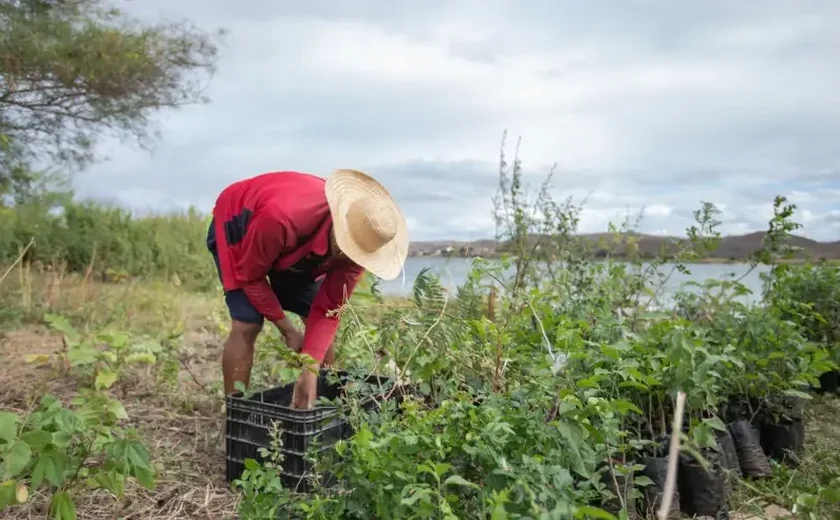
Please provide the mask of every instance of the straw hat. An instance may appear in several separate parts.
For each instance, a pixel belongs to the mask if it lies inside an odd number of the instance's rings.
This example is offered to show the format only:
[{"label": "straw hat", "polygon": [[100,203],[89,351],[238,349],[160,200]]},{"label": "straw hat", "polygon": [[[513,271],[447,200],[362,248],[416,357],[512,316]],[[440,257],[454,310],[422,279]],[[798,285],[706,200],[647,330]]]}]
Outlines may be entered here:
[{"label": "straw hat", "polygon": [[353,170],[342,169],[337,171],[326,180],[326,196],[332,216],[335,238],[338,246],[344,254],[357,264],[384,280],[393,280],[401,273],[408,251],[408,236],[407,227],[403,216],[397,205],[385,188],[373,178],[361,172]]}]

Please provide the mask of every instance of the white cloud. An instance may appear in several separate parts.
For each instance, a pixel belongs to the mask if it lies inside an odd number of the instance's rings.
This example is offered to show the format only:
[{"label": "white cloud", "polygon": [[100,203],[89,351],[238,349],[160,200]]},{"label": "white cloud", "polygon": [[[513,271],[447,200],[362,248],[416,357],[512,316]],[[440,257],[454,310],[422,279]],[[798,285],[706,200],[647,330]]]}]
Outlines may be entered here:
[{"label": "white cloud", "polygon": [[792,203],[799,204],[807,204],[812,202],[819,196],[814,194],[814,193],[796,190],[792,190],[788,196],[788,198]]},{"label": "white cloud", "polygon": [[652,217],[666,217],[672,214],[673,210],[671,207],[663,204],[652,204],[645,207],[644,210],[644,215]]},{"label": "white cloud", "polygon": [[193,203],[206,210],[226,183],[269,170],[296,169],[324,175],[338,167],[356,167],[380,177],[403,205],[414,239],[492,237],[491,198],[495,188],[501,130],[510,129],[509,154],[516,135],[523,135],[522,154],[530,183],[537,186],[553,162],[559,164],[554,183],[558,196],[589,197],[580,228],[602,232],[610,221],[645,208],[642,230],[682,234],[703,199],[723,207],[724,232],[764,230],[774,194],[787,194],[799,207],[807,235],[837,240],[836,217],[830,214],[840,190],[840,157],[835,146],[840,127],[840,65],[835,54],[840,45],[840,4],[828,0],[797,3],[769,0],[758,10],[748,3],[647,1],[640,4],[568,4],[538,0],[445,1],[315,0],[305,3],[204,0],[172,4],[151,0],[125,7],[145,18],[187,16],[210,28],[221,24],[230,29],[218,76],[210,87],[211,105],[192,107],[163,117],[163,142],[152,156],[114,146],[108,149],[111,159],[76,179],[81,194],[118,199],[131,206],[177,207]]}]

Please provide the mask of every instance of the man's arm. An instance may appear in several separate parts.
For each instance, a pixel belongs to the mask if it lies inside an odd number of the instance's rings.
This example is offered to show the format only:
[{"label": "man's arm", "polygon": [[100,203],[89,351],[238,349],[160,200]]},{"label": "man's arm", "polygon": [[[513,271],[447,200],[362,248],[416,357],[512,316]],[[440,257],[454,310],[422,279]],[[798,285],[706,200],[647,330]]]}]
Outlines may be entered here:
[{"label": "man's arm", "polygon": [[360,278],[364,271],[361,267],[350,265],[327,274],[315,298],[307,321],[302,351],[315,359],[315,366],[305,367],[295,385],[292,398],[292,407],[299,409],[310,409],[317,397],[317,375],[318,369],[334,339],[339,323],[339,317],[335,315],[327,317],[327,313],[332,310],[337,310],[351,295]]},{"label": "man's arm", "polygon": [[250,302],[260,314],[270,321],[276,324],[284,320],[285,314],[276,295],[272,289],[267,279],[268,274],[279,256],[287,249],[287,241],[289,234],[285,225],[270,215],[261,214],[256,216],[249,222],[247,231],[241,244],[242,254],[239,260],[234,267],[234,275]]},{"label": "man's arm", "polygon": [[328,273],[314,299],[306,324],[302,353],[308,354],[320,364],[324,358],[335,337],[339,324],[339,319],[337,315],[327,316],[328,312],[338,310],[352,294],[365,269],[354,264],[350,264]]}]

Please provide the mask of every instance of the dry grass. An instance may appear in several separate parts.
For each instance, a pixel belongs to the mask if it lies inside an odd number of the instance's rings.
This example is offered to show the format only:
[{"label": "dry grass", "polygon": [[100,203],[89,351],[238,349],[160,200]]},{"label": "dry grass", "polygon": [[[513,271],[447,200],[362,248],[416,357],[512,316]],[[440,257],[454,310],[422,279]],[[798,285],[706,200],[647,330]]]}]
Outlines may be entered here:
[{"label": "dry grass", "polygon": [[95,327],[107,324],[124,328],[131,331],[157,333],[163,327],[183,326],[187,330],[198,330],[204,324],[223,315],[223,301],[212,294],[194,293],[179,288],[177,281],[128,279],[115,283],[101,283],[90,272],[84,275],[67,273],[61,265],[37,266],[21,264],[10,271],[7,277],[0,282],[0,325],[11,326],[40,321],[46,312],[64,314],[84,326]]}]

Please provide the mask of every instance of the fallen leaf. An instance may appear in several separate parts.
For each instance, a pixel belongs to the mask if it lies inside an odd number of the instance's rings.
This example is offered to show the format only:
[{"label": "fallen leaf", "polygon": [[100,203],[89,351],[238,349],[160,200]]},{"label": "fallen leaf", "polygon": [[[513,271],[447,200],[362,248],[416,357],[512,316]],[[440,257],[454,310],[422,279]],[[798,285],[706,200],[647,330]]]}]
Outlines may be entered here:
[{"label": "fallen leaf", "polygon": [[29,364],[42,364],[47,362],[50,360],[50,356],[47,354],[31,354],[24,357],[25,362]]}]

